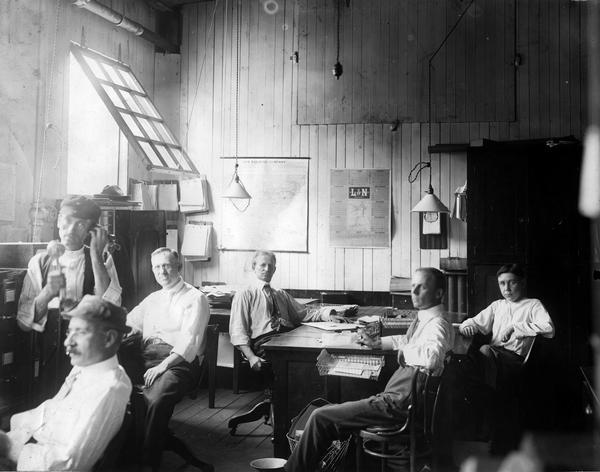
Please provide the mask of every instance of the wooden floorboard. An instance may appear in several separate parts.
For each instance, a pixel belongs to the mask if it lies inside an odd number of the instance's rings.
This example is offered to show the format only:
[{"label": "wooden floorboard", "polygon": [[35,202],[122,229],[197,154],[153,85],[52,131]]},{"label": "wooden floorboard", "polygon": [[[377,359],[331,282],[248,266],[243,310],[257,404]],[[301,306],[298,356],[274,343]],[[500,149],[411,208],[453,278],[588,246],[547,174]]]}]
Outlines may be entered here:
[{"label": "wooden floorboard", "polygon": [[[264,395],[262,391],[246,392],[234,395],[230,389],[217,389],[214,409],[208,408],[208,394],[204,391],[199,392],[197,398],[193,399],[187,397],[176,406],[170,425],[175,434],[184,441],[195,455],[202,460],[213,464],[217,472],[233,472],[254,470],[248,465],[253,459],[273,456],[273,450],[271,441],[272,431],[271,425],[265,425],[261,420],[238,426],[236,436],[230,436],[227,424],[231,417],[247,411],[258,402],[262,400]],[[163,463],[161,469],[167,472],[191,472],[199,470],[186,464],[183,459],[168,450],[163,456]]]}]

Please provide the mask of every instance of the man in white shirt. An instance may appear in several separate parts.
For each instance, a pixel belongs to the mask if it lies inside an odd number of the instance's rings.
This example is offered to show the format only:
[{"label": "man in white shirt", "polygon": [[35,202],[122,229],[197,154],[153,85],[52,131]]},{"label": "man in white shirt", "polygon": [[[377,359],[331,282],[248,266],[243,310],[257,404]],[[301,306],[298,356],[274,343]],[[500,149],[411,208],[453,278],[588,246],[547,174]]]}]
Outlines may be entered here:
[{"label": "man in white shirt", "polygon": [[[104,250],[108,241],[107,230],[98,226],[101,210],[93,201],[83,196],[68,196],[62,201],[57,221],[60,239],[59,250],[52,254],[47,251],[37,254],[29,261],[28,267],[19,301],[17,319],[20,328],[26,331],[32,330],[45,333],[41,338],[40,348],[43,366],[40,370],[42,395],[47,396],[55,393],[69,366],[68,359],[63,355],[57,332],[59,321],[59,294],[62,290],[62,302],[69,300],[73,305],[87,294],[99,296],[116,305],[121,305],[121,289],[114,263],[109,254],[104,261]],[[53,267],[57,262],[60,275],[53,274]],[[89,237],[89,246],[85,243]]]},{"label": "man in white shirt", "polygon": [[155,469],[159,468],[163,450],[168,436],[168,424],[173,412],[174,407],[198,381],[206,344],[206,330],[210,316],[208,300],[204,294],[183,280],[179,273],[179,257],[176,251],[163,247],[154,251],[151,256],[152,269],[156,280],[163,289],[152,293],[130,312],[127,318],[127,324],[132,327],[135,333],[140,333],[142,340],[143,372],[130,374],[135,382],[136,378],[143,379],[144,388],[143,393],[147,408],[145,423],[143,454],[142,462]]},{"label": "man in white shirt", "polygon": [[232,344],[240,350],[248,360],[252,369],[259,372],[262,368],[265,361],[262,345],[272,336],[299,326],[302,321],[331,321],[339,318],[335,315],[325,311],[311,310],[296,301],[293,297],[283,290],[271,287],[270,283],[276,270],[276,257],[274,253],[267,251],[256,251],[252,260],[252,269],[256,278],[252,285],[236,293],[232,302],[229,330]]},{"label": "man in white shirt", "polygon": [[508,264],[501,267],[497,272],[498,285],[503,299],[495,301],[474,317],[466,320],[460,325],[459,330],[462,335],[472,337],[477,333],[486,334],[492,333],[491,343],[480,347],[481,358],[483,362],[484,378],[485,383],[495,389],[498,382],[510,381],[511,377],[520,370],[531,348],[535,338],[538,334],[551,339],[554,335],[554,327],[550,317],[540,300],[525,297],[526,279],[524,269],[518,264]]},{"label": "man in white shirt", "polygon": [[376,349],[391,348],[398,350],[398,360],[400,365],[388,382],[383,392],[365,399],[320,407],[313,411],[306,425],[299,442],[284,467],[286,471],[299,472],[311,472],[317,470],[320,461],[333,440],[343,438],[352,430],[374,424],[396,424],[405,412],[407,401],[410,397],[412,380],[419,370],[424,369],[437,375],[442,371],[445,356],[453,344],[453,330],[451,324],[445,319],[442,301],[445,290],[445,277],[439,270],[432,268],[419,268],[413,276],[411,297],[414,308],[419,310],[418,315],[406,334],[378,339],[369,338],[366,333],[362,334],[362,342],[368,346]]},{"label": "man in white shirt", "polygon": [[121,426],[131,392],[131,383],[123,369],[118,363],[116,354],[123,334],[129,330],[125,323],[125,313],[121,308],[97,296],[85,295],[77,307],[66,315],[70,318],[66,339],[64,343],[73,367],[65,382],[57,394],[34,409],[14,415],[10,420],[11,430],[6,434],[0,431],[0,451],[4,450],[8,459],[17,465],[17,470],[90,470],[101,456],[110,441],[118,431]]}]

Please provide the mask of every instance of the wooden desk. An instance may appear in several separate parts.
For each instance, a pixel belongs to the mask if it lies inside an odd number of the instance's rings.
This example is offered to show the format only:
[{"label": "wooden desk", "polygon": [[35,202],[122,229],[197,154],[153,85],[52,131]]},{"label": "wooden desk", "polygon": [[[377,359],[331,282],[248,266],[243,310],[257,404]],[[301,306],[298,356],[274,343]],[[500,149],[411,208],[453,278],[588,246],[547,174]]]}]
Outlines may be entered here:
[{"label": "wooden desk", "polygon": [[376,351],[361,348],[356,344],[352,344],[326,348],[330,353],[341,353],[385,355],[385,363],[378,381],[332,376],[320,376],[316,366],[317,356],[324,347],[319,340],[325,331],[307,326],[301,326],[292,331],[280,335],[265,343],[264,347],[274,372],[273,394],[274,438],[274,456],[287,458],[290,452],[286,436],[292,419],[313,399],[321,397],[333,402],[341,402],[360,399],[382,391],[387,381],[398,366],[395,351]]}]

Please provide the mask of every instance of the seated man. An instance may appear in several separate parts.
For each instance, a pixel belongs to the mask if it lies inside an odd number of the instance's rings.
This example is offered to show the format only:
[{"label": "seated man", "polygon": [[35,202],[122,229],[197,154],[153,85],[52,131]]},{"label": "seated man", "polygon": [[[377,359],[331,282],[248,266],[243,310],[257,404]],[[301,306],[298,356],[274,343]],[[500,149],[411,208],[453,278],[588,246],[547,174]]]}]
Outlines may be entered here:
[{"label": "seated man", "polygon": [[330,321],[338,319],[336,315],[323,311],[308,309],[283,290],[271,288],[270,282],[276,270],[276,257],[274,253],[266,251],[256,251],[252,260],[252,269],[256,278],[255,282],[249,287],[236,293],[232,302],[229,332],[231,337],[231,343],[241,351],[248,360],[252,369],[260,372],[265,361],[262,345],[275,334],[289,330],[300,325],[301,321]]},{"label": "seated man", "polygon": [[134,381],[143,381],[144,386],[143,393],[147,407],[142,462],[158,470],[168,433],[168,424],[175,406],[183,397],[199,380],[201,363],[206,345],[206,330],[210,316],[208,300],[204,294],[183,280],[179,273],[179,257],[176,251],[163,247],[154,251],[151,255],[152,269],[156,280],[163,289],[152,293],[130,312],[127,318],[127,323],[136,332],[141,334],[142,344],[137,346],[143,357],[143,366],[139,366],[137,372],[128,372]]},{"label": "seated man", "polygon": [[526,279],[524,269],[518,264],[508,264],[501,267],[497,272],[498,285],[503,299],[495,301],[474,317],[466,320],[460,326],[458,331],[465,336],[473,336],[477,333],[487,334],[492,333],[491,344],[481,346],[480,351],[483,362],[484,376],[485,383],[492,388],[496,388],[498,381],[502,382],[510,377],[520,370],[535,338],[539,334],[550,338],[554,336],[554,328],[551,318],[539,299],[525,298]]},{"label": "seated man", "polygon": [[[36,254],[29,262],[18,306],[17,322],[22,330],[43,332],[40,349],[44,368],[40,371],[42,395],[54,394],[69,367],[68,360],[63,354],[58,338],[53,332],[59,323],[59,292],[63,289],[62,303],[69,300],[71,304],[78,302],[86,294],[101,296],[112,304],[121,305],[121,289],[112,257],[108,255],[105,262],[103,253],[108,241],[107,231],[97,225],[102,210],[92,201],[82,196],[69,196],[62,201],[57,221],[60,243],[54,245],[54,251],[48,251]],[[49,274],[52,264],[57,264],[62,274],[57,276]],[[52,308],[56,309],[49,318],[48,311]],[[89,247],[85,244],[89,237]],[[51,325],[46,329],[47,321]],[[53,356],[63,357],[57,360]]]},{"label": "seated man", "polygon": [[398,350],[398,360],[400,365],[388,382],[383,392],[365,399],[320,407],[311,414],[300,440],[285,466],[285,471],[295,471],[312,472],[317,470],[320,461],[333,440],[342,439],[349,431],[374,424],[389,425],[398,423],[406,408],[411,392],[412,379],[420,369],[426,369],[438,374],[442,369],[445,356],[452,346],[453,332],[451,324],[445,319],[443,307],[441,303],[445,290],[445,277],[439,270],[432,268],[420,268],[413,274],[411,298],[414,307],[420,311],[405,335],[391,336],[378,339],[369,338],[365,332],[361,334],[364,343],[373,348],[393,348]]},{"label": "seated man", "polygon": [[0,451],[5,450],[7,458],[16,464],[18,470],[90,470],[103,453],[106,447],[121,426],[132,389],[131,382],[118,362],[116,354],[123,334],[129,330],[125,323],[125,314],[122,309],[97,296],[85,295],[76,308],[65,314],[70,318],[65,346],[73,367],[60,390],[52,399],[46,401],[34,409],[14,415],[10,420],[11,430],[7,434],[0,432]]}]

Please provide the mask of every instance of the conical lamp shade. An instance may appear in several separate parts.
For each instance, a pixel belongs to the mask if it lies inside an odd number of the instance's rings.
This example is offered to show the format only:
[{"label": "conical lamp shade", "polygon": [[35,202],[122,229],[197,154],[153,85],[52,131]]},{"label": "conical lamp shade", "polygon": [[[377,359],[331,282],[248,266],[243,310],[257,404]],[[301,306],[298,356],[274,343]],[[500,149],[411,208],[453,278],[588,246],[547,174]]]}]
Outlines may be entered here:
[{"label": "conical lamp shade", "polygon": [[413,207],[412,212],[437,213],[450,213],[449,209],[438,199],[433,192],[433,189],[430,187],[429,191],[425,192],[425,196]]},{"label": "conical lamp shade", "polygon": [[222,196],[222,197],[226,198],[235,199],[251,199],[250,194],[246,190],[243,185],[240,181],[238,176],[236,175]]}]

